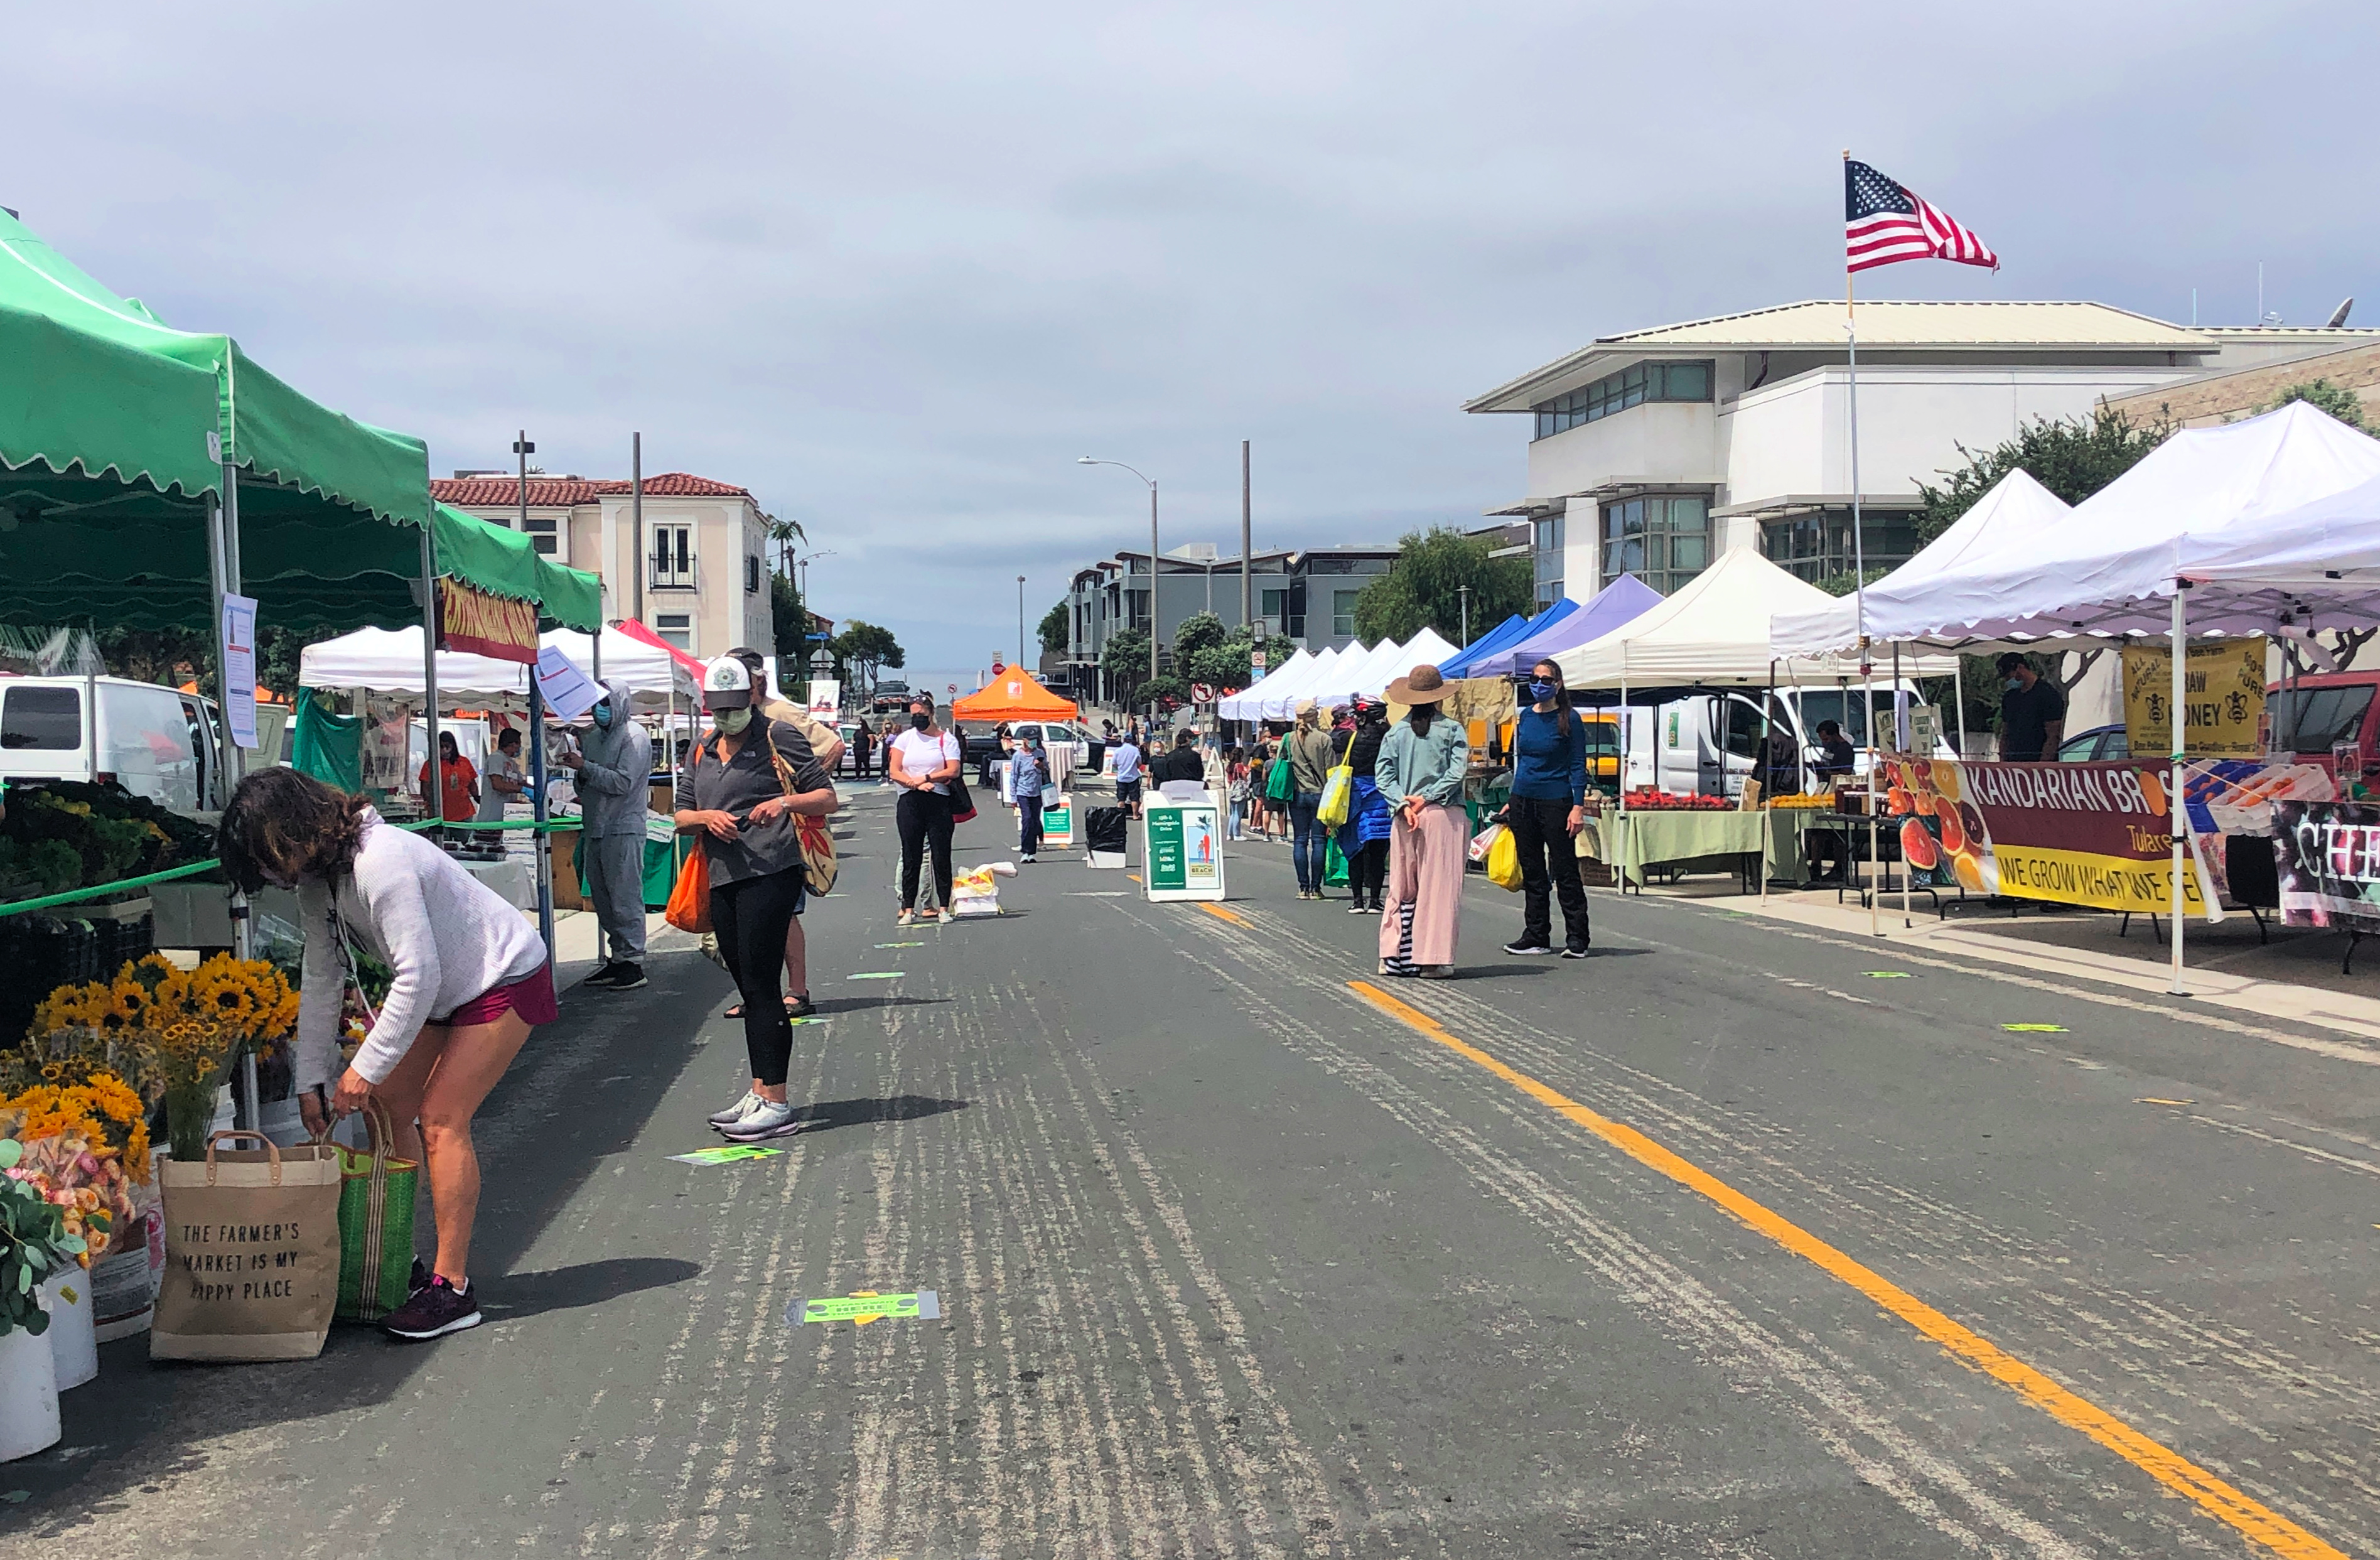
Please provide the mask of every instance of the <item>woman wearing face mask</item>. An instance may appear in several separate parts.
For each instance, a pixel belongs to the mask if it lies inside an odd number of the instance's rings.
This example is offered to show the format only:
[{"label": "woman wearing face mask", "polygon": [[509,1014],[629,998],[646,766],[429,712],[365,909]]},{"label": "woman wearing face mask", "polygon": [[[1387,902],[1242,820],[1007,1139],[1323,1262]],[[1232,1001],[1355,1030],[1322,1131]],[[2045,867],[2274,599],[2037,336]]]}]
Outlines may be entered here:
[{"label": "woman wearing face mask", "polygon": [[[437,1228],[436,1264],[426,1272],[416,1260],[412,1298],[380,1323],[392,1335],[419,1341],[475,1326],[482,1315],[467,1270],[480,1182],[469,1123],[535,1025],[558,1014],[546,948],[523,916],[426,839],[385,823],[370,804],[287,768],[250,774],[237,789],[220,821],[217,849],[227,878],[252,895],[267,882],[297,889],[305,934],[304,965],[293,1062],[302,1117],[311,1132],[378,1098],[394,1126],[394,1154],[427,1164]],[[364,1041],[327,1102],[323,1094],[334,1072],[351,938],[385,961],[395,979]]]},{"label": "woman wearing face mask", "polygon": [[951,847],[953,828],[948,785],[960,773],[962,748],[953,733],[935,728],[932,703],[922,699],[911,704],[910,728],[894,738],[887,764],[892,782],[904,789],[896,804],[896,826],[903,847],[898,925],[913,925],[921,866],[930,844],[939,922],[953,923]]},{"label": "woman wearing face mask", "polygon": [[805,905],[805,875],[795,815],[828,816],[840,804],[830,780],[797,728],[757,716],[750,671],[732,654],[705,665],[702,694],[715,728],[696,746],[674,788],[677,830],[698,834],[709,858],[710,919],[722,961],[738,987],[752,1082],[743,1097],[709,1119],[734,1142],[755,1142],[786,1135],[799,1129],[785,1088],[793,1037],[780,986],[789,927]]},{"label": "woman wearing face mask", "polygon": [[1388,702],[1411,707],[1406,721],[1388,732],[1375,766],[1378,790],[1393,812],[1385,911],[1378,942],[1381,974],[1447,979],[1453,972],[1469,828],[1458,799],[1468,766],[1468,744],[1463,722],[1442,716],[1438,706],[1453,692],[1435,665],[1423,664],[1386,689]]},{"label": "woman wearing face mask", "polygon": [[1519,713],[1514,738],[1514,779],[1503,818],[1516,844],[1523,878],[1524,924],[1521,936],[1503,949],[1510,955],[1541,955],[1554,952],[1549,938],[1549,889],[1559,893],[1566,929],[1564,958],[1585,958],[1589,948],[1588,909],[1578,872],[1574,840],[1584,826],[1586,739],[1585,724],[1570,707],[1559,667],[1548,659],[1535,665],[1525,690],[1531,703]]},{"label": "woman wearing face mask", "polygon": [[1381,914],[1392,824],[1390,805],[1380,793],[1377,779],[1377,758],[1389,731],[1384,706],[1366,697],[1355,704],[1354,738],[1344,752],[1354,779],[1348,818],[1340,830],[1339,846],[1347,862],[1352,901],[1350,914]]}]

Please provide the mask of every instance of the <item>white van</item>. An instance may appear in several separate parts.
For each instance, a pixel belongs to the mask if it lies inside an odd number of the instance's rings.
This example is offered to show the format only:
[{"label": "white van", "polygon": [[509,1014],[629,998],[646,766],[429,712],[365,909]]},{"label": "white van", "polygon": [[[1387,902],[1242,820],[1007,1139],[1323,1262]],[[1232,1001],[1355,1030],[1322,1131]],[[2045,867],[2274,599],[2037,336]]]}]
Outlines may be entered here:
[{"label": "white van", "polygon": [[[1763,690],[1694,695],[1674,702],[1623,711],[1627,787],[1653,786],[1677,793],[1736,796],[1755,768],[1766,730]],[[1819,756],[1815,729],[1821,721],[1835,720],[1855,750],[1854,773],[1865,774],[1868,727],[1862,688],[1779,687],[1774,692],[1803,756],[1805,776]],[[1894,710],[1892,683],[1887,678],[1874,688],[1874,707],[1880,728],[1889,737]],[[1912,705],[1921,699],[1912,679],[1901,683]],[[1938,756],[1956,757],[1947,732]]]},{"label": "white van", "polygon": [[113,780],[177,813],[219,810],[225,802],[217,772],[220,740],[212,701],[162,685],[112,677],[0,676],[0,775],[11,781]]}]

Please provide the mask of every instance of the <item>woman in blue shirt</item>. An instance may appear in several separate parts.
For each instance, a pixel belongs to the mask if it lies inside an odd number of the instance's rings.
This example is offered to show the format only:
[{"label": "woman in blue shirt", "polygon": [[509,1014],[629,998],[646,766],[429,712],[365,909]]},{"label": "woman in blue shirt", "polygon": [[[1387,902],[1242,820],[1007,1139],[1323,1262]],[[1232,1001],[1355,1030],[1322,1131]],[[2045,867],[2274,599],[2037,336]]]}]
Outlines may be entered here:
[{"label": "woman in blue shirt", "polygon": [[1546,659],[1536,664],[1525,685],[1531,703],[1520,712],[1515,727],[1513,787],[1503,816],[1517,847],[1523,877],[1524,924],[1521,936],[1503,949],[1512,955],[1550,955],[1549,887],[1560,894],[1566,931],[1565,958],[1585,958],[1589,946],[1588,909],[1578,872],[1574,840],[1584,825],[1586,738],[1585,724],[1569,704],[1559,666]]}]

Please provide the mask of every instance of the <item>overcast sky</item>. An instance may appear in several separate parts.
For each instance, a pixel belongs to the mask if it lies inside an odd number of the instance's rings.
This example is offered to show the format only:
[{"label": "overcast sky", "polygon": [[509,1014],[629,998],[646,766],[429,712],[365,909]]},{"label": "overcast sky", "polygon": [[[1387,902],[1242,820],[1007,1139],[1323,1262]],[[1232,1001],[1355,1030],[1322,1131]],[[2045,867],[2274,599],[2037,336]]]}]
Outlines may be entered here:
[{"label": "overcast sky", "polygon": [[1658,6],[1170,6],[416,4],[67,6],[11,17],[7,206],[96,275],[180,325],[225,331],[318,400],[430,440],[433,471],[505,464],[515,428],[527,424],[549,470],[625,477],[629,429],[644,430],[648,467],[735,480],[809,528],[817,608],[888,623],[924,665],[975,666],[1015,639],[1015,574],[1038,620],[1075,568],[1146,537],[1145,494],[1124,473],[1074,465],[1083,453],[1133,463],[1162,483],[1166,542],[1236,543],[1239,440],[1253,439],[1258,547],[1385,539],[1522,495],[1525,419],[1463,416],[1462,400],[1603,333],[1840,291],[1840,150],[1847,147],[1969,224],[2004,258],[1999,274],[1917,263],[1867,274],[1874,296],[2093,298],[2179,320],[2251,322],[2263,259],[2267,308],[2314,324],[2347,293],[2366,294],[2357,323],[2380,324],[2369,110],[2380,8],[2340,5]]}]

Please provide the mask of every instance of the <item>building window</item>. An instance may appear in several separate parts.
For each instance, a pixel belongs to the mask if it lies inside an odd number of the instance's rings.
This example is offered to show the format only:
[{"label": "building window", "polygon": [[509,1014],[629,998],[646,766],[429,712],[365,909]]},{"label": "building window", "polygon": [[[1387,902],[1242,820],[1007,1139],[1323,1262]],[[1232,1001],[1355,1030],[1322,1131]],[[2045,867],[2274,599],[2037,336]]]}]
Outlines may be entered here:
[{"label": "building window", "polygon": [[747,594],[756,594],[761,589],[761,559],[756,555],[747,555],[745,587]]},{"label": "building window", "polygon": [[[1848,583],[1854,572],[1854,552],[1850,509],[1821,510],[1761,523],[1760,540],[1763,555],[1797,576],[1815,585],[1839,578]],[[1914,515],[1904,512],[1868,512],[1862,514],[1862,554],[1871,574],[1907,562],[1918,550]]]},{"label": "building window", "polygon": [[1269,631],[1277,634],[1282,632],[1287,619],[1289,592],[1286,588],[1266,588],[1259,591],[1259,614]]},{"label": "building window", "polygon": [[535,550],[540,555],[552,556],[557,555],[559,545],[556,519],[531,517],[525,523],[525,533],[530,537]]},{"label": "building window", "polygon": [[662,525],[654,527],[654,550],[651,560],[651,586],[656,588],[693,588],[696,584],[693,526],[686,525]]},{"label": "building window", "polygon": [[675,647],[691,653],[694,647],[691,625],[691,614],[656,614],[655,628],[659,636]]},{"label": "building window", "polygon": [[1603,505],[1603,576],[1607,583],[1628,572],[1665,595],[1686,583],[1708,564],[1710,550],[1709,500],[1702,495],[1652,495]]},{"label": "building window", "polygon": [[1357,590],[1335,590],[1333,594],[1333,610],[1332,631],[1334,636],[1352,638],[1355,633],[1355,610],[1361,592]]},{"label": "building window", "polygon": [[1536,438],[1541,439],[1647,402],[1681,402],[1706,403],[1712,400],[1712,365],[1711,361],[1654,362],[1636,365],[1536,407]]},{"label": "building window", "polygon": [[1549,579],[1540,578],[1536,583],[1536,605],[1542,611],[1561,599],[1564,592],[1563,580],[1558,575]]}]

